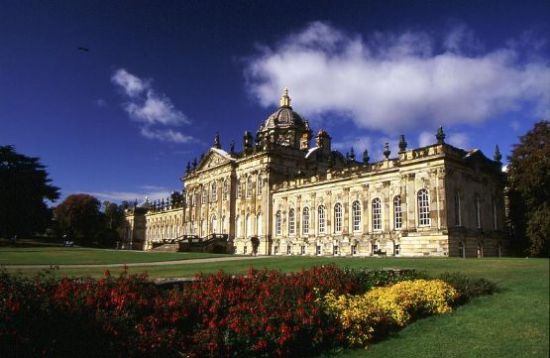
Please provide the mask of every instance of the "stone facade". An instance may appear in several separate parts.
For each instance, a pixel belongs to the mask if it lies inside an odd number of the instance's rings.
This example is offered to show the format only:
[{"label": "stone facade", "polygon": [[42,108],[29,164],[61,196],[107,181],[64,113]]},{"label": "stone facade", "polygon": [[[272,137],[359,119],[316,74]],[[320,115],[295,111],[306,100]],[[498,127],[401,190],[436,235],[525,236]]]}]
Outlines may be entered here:
[{"label": "stone facade", "polygon": [[[128,212],[127,220],[134,242],[141,243],[144,250],[151,249],[155,244],[193,237],[207,238],[213,235],[225,235],[234,253],[263,255],[392,256],[500,256],[507,248],[504,211],[504,179],[499,158],[495,161],[488,159],[479,150],[465,151],[445,143],[443,129],[439,129],[432,146],[408,150],[405,138],[401,137],[399,153],[394,158],[386,146],[382,162],[370,163],[366,150],[361,161],[356,160],[353,151],[345,156],[331,148],[331,137],[322,129],[316,134],[314,146],[310,146],[312,134],[308,122],[291,109],[289,95],[284,92],[279,109],[265,120],[254,137],[245,131],[242,151],[236,153],[233,144],[228,152],[221,149],[219,137],[215,138],[213,147],[198,161],[188,164],[183,180],[185,189],[181,207],[144,205]],[[144,227],[135,226],[143,221]]]}]

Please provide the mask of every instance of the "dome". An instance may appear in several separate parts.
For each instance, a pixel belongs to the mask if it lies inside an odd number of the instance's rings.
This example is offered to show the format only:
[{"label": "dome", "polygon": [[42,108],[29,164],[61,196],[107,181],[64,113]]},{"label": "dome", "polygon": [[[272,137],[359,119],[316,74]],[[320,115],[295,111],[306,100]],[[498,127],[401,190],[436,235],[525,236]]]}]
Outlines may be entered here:
[{"label": "dome", "polygon": [[285,89],[280,101],[280,107],[266,119],[260,127],[258,131],[261,132],[266,131],[271,129],[282,128],[298,128],[304,130],[310,129],[308,124],[306,120],[296,112],[292,108],[290,104],[290,98],[288,94],[288,89]]}]

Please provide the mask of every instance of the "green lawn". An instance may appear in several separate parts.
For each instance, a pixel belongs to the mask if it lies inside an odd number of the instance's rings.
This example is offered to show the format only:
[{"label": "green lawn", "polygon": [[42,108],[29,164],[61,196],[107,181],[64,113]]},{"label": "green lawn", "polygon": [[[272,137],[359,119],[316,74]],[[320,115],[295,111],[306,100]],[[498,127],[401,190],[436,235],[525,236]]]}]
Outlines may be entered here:
[{"label": "green lawn", "polygon": [[56,247],[18,247],[14,248],[6,247],[0,247],[0,265],[60,265],[83,264],[111,264],[144,263],[151,262],[183,260],[201,258],[228,256],[226,255],[213,254],[205,253],[174,253],[131,251],[101,249],[79,248],[74,247],[70,248]]},{"label": "green lawn", "polygon": [[[177,265],[131,267],[129,271],[134,273],[146,271],[153,277],[178,277],[191,276],[196,272],[214,272],[220,269],[230,272],[242,272],[251,266],[293,271],[310,266],[329,263],[358,268],[412,268],[434,274],[459,271],[473,277],[483,277],[498,283],[500,292],[492,296],[478,298],[448,315],[433,317],[416,322],[391,338],[373,345],[367,350],[350,350],[339,352],[337,356],[348,357],[549,357],[549,279],[549,259],[448,259],[426,258],[411,259],[399,258],[330,258],[284,257],[254,260]],[[156,257],[148,261],[171,260],[183,254],[145,253],[88,250],[81,255],[88,260],[107,260],[107,255],[135,255],[115,262],[129,262],[130,257],[135,260],[139,257]],[[56,275],[78,276],[83,275],[101,276],[105,269],[99,268],[71,269],[55,271]],[[33,252],[26,251],[28,256],[52,255],[50,249],[37,249]],[[5,257],[6,250],[0,250],[0,259]],[[31,274],[37,270],[25,270],[24,274]],[[79,250],[66,249],[74,254]],[[71,262],[78,262],[76,256]],[[110,271],[117,272],[118,268]],[[96,259],[90,257],[97,255]]]}]

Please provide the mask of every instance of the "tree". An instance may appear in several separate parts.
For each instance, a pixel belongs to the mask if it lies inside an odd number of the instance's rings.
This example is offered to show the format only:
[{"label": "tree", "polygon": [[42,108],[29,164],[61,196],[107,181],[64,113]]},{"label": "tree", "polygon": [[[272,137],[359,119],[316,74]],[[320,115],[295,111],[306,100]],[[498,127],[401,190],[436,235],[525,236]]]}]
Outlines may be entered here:
[{"label": "tree", "polygon": [[86,194],[74,194],[69,196],[58,206],[54,209],[54,214],[62,233],[70,236],[77,241],[83,243],[94,243],[101,240],[101,235],[104,231],[105,225],[104,215],[100,210],[100,202],[93,196]]},{"label": "tree", "polygon": [[514,146],[511,156],[508,158],[509,162],[508,180],[509,180],[510,215],[512,227],[512,232],[521,249],[534,256],[548,255],[550,234],[550,123],[546,121],[539,121],[530,131],[520,138],[520,143]]},{"label": "tree", "polygon": [[50,223],[51,211],[46,202],[53,202],[59,198],[59,189],[52,185],[45,166],[41,164],[39,158],[26,156],[17,152],[13,146],[0,146],[0,237],[10,237],[14,235],[30,235],[43,232]]},{"label": "tree", "polygon": [[112,203],[108,201],[104,201],[103,206],[103,210],[105,217],[107,226],[109,229],[116,230],[121,227],[124,223],[124,209],[123,205],[117,205],[116,203]]}]

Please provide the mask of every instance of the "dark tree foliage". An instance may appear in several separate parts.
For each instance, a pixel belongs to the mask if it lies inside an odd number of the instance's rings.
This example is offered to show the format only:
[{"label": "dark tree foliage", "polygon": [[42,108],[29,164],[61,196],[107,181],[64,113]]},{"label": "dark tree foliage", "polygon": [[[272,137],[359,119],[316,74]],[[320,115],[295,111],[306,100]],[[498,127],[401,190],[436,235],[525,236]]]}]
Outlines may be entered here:
[{"label": "dark tree foliage", "polygon": [[107,201],[104,201],[103,206],[103,213],[104,213],[107,226],[108,229],[116,230],[124,225],[124,207],[121,203],[121,205]]},{"label": "dark tree foliage", "polygon": [[508,176],[510,192],[510,215],[513,234],[521,249],[530,255],[537,256],[547,256],[550,236],[550,123],[546,121],[539,121],[530,131],[520,138],[520,143],[515,146],[509,159],[509,171]]},{"label": "dark tree foliage", "polygon": [[170,196],[171,202],[173,207],[180,207],[183,203],[183,194],[177,191],[173,191]]},{"label": "dark tree foliage", "polygon": [[96,243],[101,240],[101,236],[105,230],[105,219],[103,214],[100,210],[101,204],[95,197],[87,194],[74,194],[67,197],[60,205],[55,208],[54,213],[60,229],[63,234],[68,235],[73,239],[81,243],[88,244]]},{"label": "dark tree foliage", "polygon": [[49,224],[51,219],[51,212],[45,201],[53,202],[59,198],[59,189],[52,185],[45,166],[40,163],[39,158],[26,156],[17,152],[13,146],[0,146],[0,237],[10,237],[14,235],[24,236],[43,232]]}]

